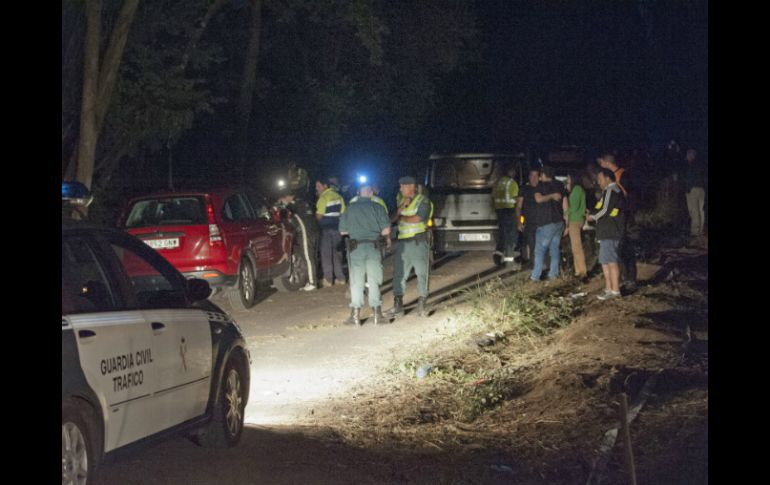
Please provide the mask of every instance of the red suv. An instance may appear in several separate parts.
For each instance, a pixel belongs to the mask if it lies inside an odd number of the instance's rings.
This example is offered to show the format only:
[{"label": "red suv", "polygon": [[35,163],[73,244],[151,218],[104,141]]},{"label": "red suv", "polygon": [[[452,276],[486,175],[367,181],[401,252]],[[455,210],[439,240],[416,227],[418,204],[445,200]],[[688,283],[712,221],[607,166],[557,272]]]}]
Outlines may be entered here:
[{"label": "red suv", "polygon": [[306,285],[308,275],[307,264],[298,248],[293,226],[289,223],[285,211],[271,210],[265,199],[258,195],[239,189],[222,188],[213,190],[164,192],[132,198],[124,209],[118,225],[156,250],[186,276],[205,279],[216,290],[226,288],[230,303],[235,309],[246,309],[254,305],[258,283],[272,282],[279,291],[294,291]]}]

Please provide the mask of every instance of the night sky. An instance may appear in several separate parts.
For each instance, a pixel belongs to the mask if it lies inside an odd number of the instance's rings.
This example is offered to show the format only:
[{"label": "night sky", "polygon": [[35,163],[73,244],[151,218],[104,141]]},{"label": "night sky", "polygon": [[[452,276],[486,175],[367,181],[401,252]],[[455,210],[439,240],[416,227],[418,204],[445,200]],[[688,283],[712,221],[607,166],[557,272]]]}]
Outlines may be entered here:
[{"label": "night sky", "polygon": [[444,122],[441,130],[430,133],[436,145],[462,149],[469,146],[506,148],[510,145],[538,143],[573,143],[607,145],[641,143],[661,144],[671,137],[690,137],[703,144],[707,119],[707,3],[668,1],[599,2],[515,1],[480,2],[479,17],[485,45],[477,70],[463,74],[451,89],[455,102],[445,105],[438,119]]}]

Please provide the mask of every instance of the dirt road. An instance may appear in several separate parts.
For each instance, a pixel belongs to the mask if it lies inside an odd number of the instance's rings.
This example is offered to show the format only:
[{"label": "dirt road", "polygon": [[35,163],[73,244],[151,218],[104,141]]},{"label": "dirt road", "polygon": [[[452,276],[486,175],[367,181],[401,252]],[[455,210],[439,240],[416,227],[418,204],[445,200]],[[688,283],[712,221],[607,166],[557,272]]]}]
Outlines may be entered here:
[{"label": "dirt road", "polygon": [[[343,326],[340,322],[349,315],[347,287],[333,287],[311,292],[284,293],[266,291],[261,302],[248,311],[233,312],[223,299],[214,299],[236,319],[246,337],[252,357],[251,391],[246,413],[247,428],[240,446],[231,450],[212,451],[199,448],[183,437],[153,445],[145,450],[130,452],[105,466],[103,476],[105,483],[197,483],[388,483],[400,480],[393,476],[392,455],[380,456],[376,451],[351,449],[329,435],[316,416],[323,414],[326,420],[333,411],[324,407],[332,400],[347,396],[354,400],[356,387],[381,372],[407,347],[430,344],[431,340],[441,338],[435,323],[454,316],[447,310],[450,297],[479,281],[506,273],[494,267],[488,253],[468,253],[463,255],[450,255],[437,262],[431,275],[429,304],[435,304],[435,310],[427,319],[408,314],[417,299],[414,278],[408,283],[406,297],[407,315],[393,324],[375,327],[369,319],[362,328]],[[390,277],[392,261],[388,258],[385,263],[384,308],[392,306]],[[431,456],[429,469],[443,461],[445,471],[454,458]],[[419,457],[409,456],[417,468],[422,467]],[[489,471],[485,470],[473,472],[476,478]],[[367,308],[362,317],[371,316]],[[464,472],[459,471],[452,476],[462,476]]]},{"label": "dirt road", "polygon": [[[636,402],[646,401],[631,429],[638,483],[708,483],[708,253],[706,248],[665,249],[637,268],[641,287],[632,294],[605,302],[595,299],[605,282],[598,271],[585,286],[566,279],[545,283],[527,282],[528,272],[504,272],[492,266],[488,254],[467,254],[438,261],[431,279],[430,318],[408,315],[391,325],[356,328],[341,325],[348,312],[345,286],[294,294],[270,292],[250,311],[233,313],[246,335],[252,355],[252,382],[242,443],[232,450],[207,450],[181,437],[123,454],[104,468],[105,483],[140,484],[538,484],[567,485],[591,483],[627,483],[624,448],[617,443],[602,451],[600,444],[618,421],[617,402],[621,392]],[[488,347],[477,342],[491,329],[502,330],[503,340]],[[436,364],[428,379],[415,377],[415,367],[426,362]],[[409,283],[405,301],[409,311],[415,304],[415,281]],[[561,316],[565,319],[554,331],[533,331]],[[536,326],[520,331],[527,315],[536,315]],[[391,306],[392,294],[386,279],[384,308]],[[647,394],[641,391],[659,375]],[[497,284],[476,284],[501,277]]]}]

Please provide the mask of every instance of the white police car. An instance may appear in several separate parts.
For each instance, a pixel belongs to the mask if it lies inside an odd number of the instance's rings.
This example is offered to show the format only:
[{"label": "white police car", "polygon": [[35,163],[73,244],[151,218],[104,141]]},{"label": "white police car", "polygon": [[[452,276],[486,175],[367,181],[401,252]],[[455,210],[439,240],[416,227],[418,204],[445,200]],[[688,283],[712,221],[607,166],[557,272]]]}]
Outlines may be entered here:
[{"label": "white police car", "polygon": [[84,484],[93,482],[98,465],[104,456],[127,445],[178,432],[188,432],[202,446],[228,447],[237,444],[242,433],[250,380],[250,356],[238,326],[224,312],[207,300],[211,290],[204,280],[187,280],[161,256],[139,240],[119,230],[96,227],[62,219],[62,483]]}]

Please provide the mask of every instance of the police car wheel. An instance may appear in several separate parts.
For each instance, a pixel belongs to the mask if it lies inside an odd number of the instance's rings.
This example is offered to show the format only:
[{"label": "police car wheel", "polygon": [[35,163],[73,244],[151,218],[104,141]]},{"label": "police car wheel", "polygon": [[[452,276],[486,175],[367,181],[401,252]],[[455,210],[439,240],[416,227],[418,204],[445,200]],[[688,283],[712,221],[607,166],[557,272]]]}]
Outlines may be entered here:
[{"label": "police car wheel", "polygon": [[251,308],[256,303],[256,291],[257,287],[255,275],[253,267],[251,263],[248,259],[244,258],[241,263],[239,270],[238,280],[235,286],[228,291],[228,299],[233,309],[241,311]]},{"label": "police car wheel", "polygon": [[207,428],[198,435],[197,442],[204,447],[223,448],[235,446],[240,440],[244,426],[245,392],[244,383],[242,382],[241,361],[231,356],[225,368],[217,403],[214,408],[212,419]]},{"label": "police car wheel", "polygon": [[62,484],[73,485],[89,484],[94,482],[96,478],[96,471],[101,447],[97,431],[98,427],[88,413],[84,413],[75,403],[65,400],[62,404]]}]

